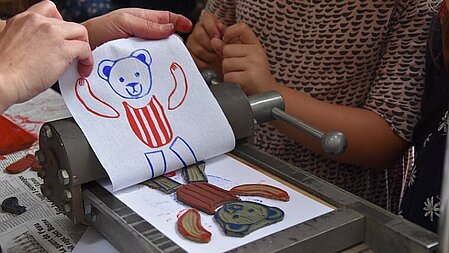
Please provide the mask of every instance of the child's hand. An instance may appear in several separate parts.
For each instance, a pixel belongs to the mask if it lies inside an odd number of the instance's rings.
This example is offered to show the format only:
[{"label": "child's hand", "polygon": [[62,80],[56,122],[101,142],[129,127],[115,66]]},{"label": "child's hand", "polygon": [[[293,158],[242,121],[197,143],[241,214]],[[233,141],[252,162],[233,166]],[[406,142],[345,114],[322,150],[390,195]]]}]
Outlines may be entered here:
[{"label": "child's hand", "polygon": [[213,15],[205,11],[202,15],[200,20],[189,37],[186,44],[193,58],[199,69],[211,68],[221,73],[222,38],[225,25]]},{"label": "child's hand", "polygon": [[279,85],[271,74],[270,69],[265,51],[255,34],[252,31],[250,27],[243,23],[239,23],[229,27],[225,32],[223,42],[224,42],[222,68],[224,77],[224,81],[235,83],[240,85],[247,95],[251,95],[268,91],[274,90],[277,85]]}]

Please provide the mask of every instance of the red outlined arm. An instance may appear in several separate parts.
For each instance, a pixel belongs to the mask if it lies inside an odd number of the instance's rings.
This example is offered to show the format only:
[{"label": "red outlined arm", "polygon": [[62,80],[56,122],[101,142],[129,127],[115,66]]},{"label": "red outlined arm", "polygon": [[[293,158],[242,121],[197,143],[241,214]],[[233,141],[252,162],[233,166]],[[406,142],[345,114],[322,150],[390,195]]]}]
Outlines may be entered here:
[{"label": "red outlined arm", "polygon": [[99,98],[93,93],[91,89],[90,84],[86,78],[80,78],[76,81],[75,88],[75,92],[76,96],[80,103],[84,106],[86,110],[95,115],[100,117],[109,118],[118,118],[120,115],[118,111],[110,105]]},{"label": "red outlined arm", "polygon": [[182,66],[175,62],[172,62],[170,69],[171,75],[173,76],[174,82],[174,87],[170,94],[168,98],[168,110],[174,110],[181,106],[185,99],[187,95],[188,89],[188,84],[186,76]]}]

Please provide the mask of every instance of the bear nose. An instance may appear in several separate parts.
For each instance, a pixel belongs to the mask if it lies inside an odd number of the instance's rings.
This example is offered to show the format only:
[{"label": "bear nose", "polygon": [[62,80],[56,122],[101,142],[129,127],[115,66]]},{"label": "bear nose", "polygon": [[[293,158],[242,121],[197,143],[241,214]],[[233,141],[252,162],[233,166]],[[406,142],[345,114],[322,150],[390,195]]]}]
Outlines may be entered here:
[{"label": "bear nose", "polygon": [[137,82],[134,82],[126,84],[126,86],[134,89],[134,87],[139,83]]}]

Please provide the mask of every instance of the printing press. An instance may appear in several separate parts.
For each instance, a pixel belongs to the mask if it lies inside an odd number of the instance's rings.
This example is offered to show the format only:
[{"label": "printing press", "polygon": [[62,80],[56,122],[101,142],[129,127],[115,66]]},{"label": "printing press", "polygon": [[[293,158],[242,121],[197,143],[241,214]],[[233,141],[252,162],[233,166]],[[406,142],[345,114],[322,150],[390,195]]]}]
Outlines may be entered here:
[{"label": "printing press", "polygon": [[[310,194],[314,198],[335,207],[334,211],[291,227],[233,250],[235,252],[390,252],[399,253],[438,252],[438,235],[397,216],[279,159],[262,152],[252,145],[254,133],[258,124],[276,119],[285,121],[319,140],[324,152],[336,155],[343,153],[347,144],[344,135],[336,131],[324,133],[285,113],[282,97],[276,91],[247,97],[237,85],[218,82],[212,72],[203,72],[203,76],[210,85],[211,90],[232,127],[237,143],[232,155]],[[80,223],[92,225],[119,250],[125,252],[185,252],[182,248],[133,211],[96,182],[96,180],[108,177],[73,118],[45,123],[40,131],[40,149],[35,155],[44,168],[37,174],[45,181],[41,187],[42,193],[76,223]]]}]

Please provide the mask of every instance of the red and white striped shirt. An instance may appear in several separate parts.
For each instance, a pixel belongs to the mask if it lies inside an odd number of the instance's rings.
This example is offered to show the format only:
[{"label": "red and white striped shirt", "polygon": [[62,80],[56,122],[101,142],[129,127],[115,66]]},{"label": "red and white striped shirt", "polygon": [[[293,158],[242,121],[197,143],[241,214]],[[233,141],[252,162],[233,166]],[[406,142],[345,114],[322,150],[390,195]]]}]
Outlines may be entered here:
[{"label": "red and white striped shirt", "polygon": [[125,109],[128,121],[135,135],[144,143],[151,148],[158,148],[170,143],[173,137],[173,132],[167,117],[161,104],[154,95],[151,100],[145,107],[139,108],[134,108],[126,102],[122,102]]}]

